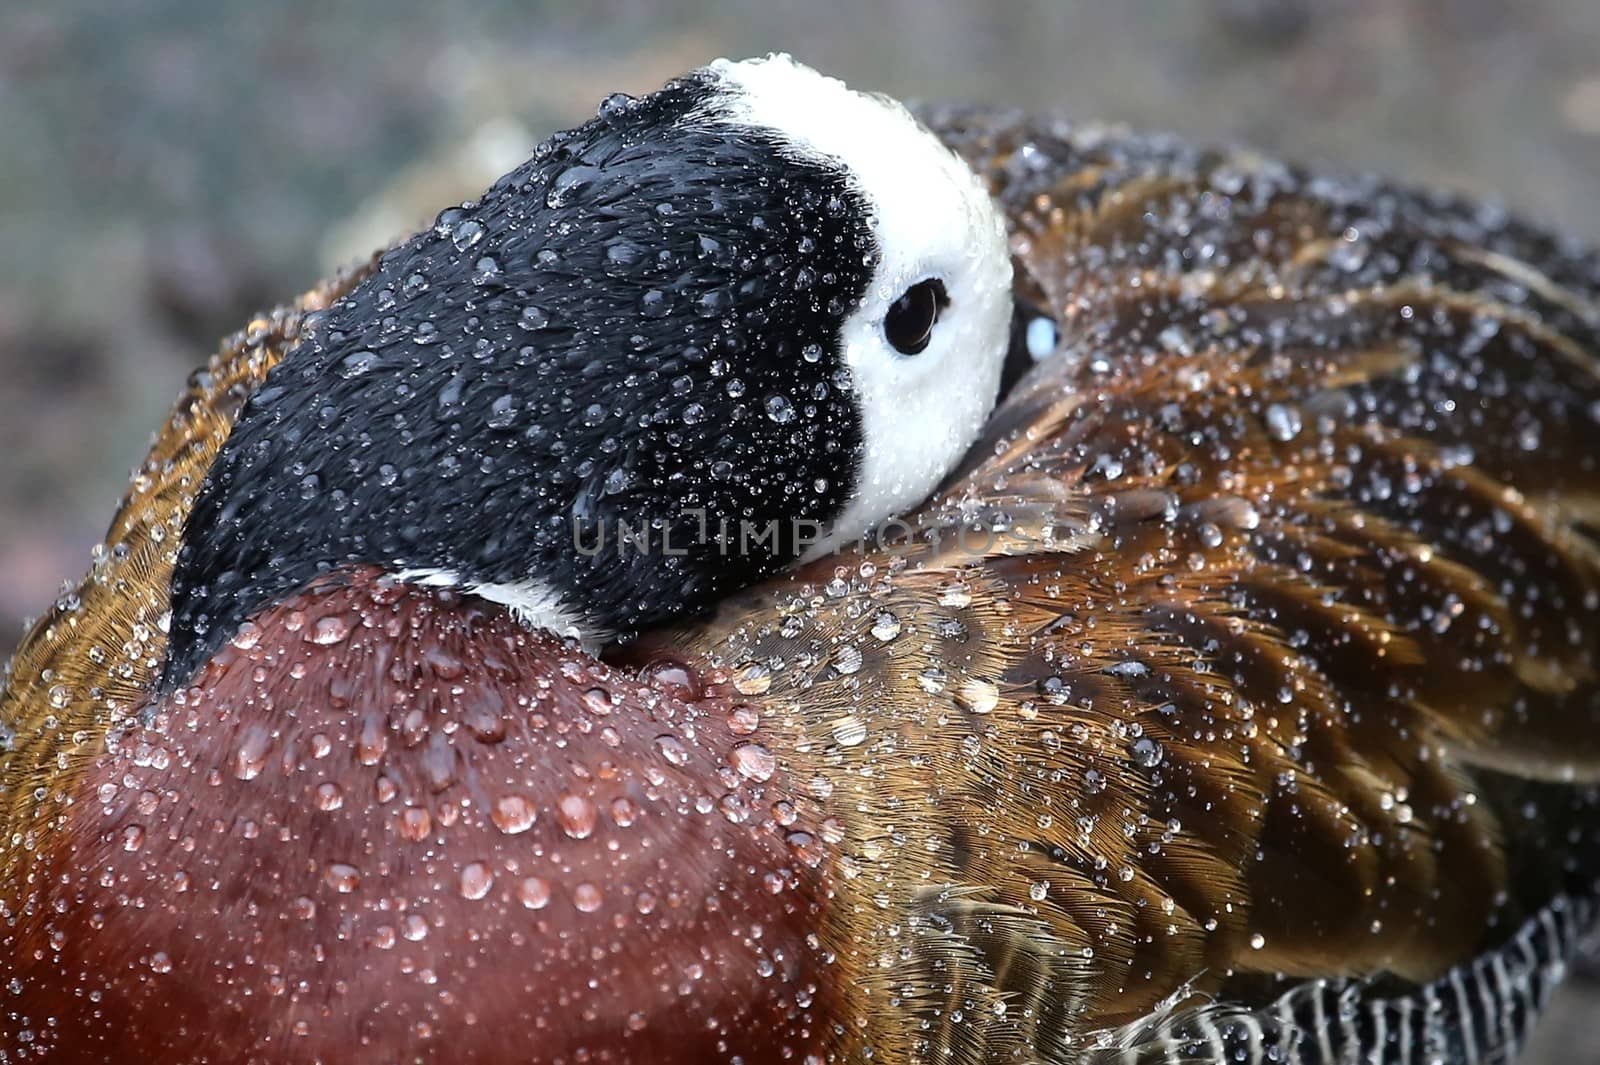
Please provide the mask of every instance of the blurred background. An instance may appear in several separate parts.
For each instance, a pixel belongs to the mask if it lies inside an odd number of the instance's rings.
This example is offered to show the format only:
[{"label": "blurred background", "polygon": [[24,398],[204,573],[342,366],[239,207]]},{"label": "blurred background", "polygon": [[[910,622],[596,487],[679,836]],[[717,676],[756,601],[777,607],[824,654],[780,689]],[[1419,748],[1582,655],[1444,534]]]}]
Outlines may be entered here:
[{"label": "blurred background", "polygon": [[[1176,131],[1199,141],[1241,141],[1304,162],[1493,195],[1552,227],[1600,241],[1600,1],[1569,0],[814,0],[751,9],[737,0],[454,0],[275,0],[8,0],[0,6],[0,454],[0,659],[14,646],[24,616],[48,604],[62,579],[80,575],[126,477],[188,371],[255,310],[290,298],[339,264],[360,258],[511,167],[548,131],[582,120],[609,91],[642,91],[713,57],[783,49],[856,85],[910,98],[971,100]],[[1538,1062],[1595,1061],[1600,1046],[1575,997],[1542,1036]]]}]

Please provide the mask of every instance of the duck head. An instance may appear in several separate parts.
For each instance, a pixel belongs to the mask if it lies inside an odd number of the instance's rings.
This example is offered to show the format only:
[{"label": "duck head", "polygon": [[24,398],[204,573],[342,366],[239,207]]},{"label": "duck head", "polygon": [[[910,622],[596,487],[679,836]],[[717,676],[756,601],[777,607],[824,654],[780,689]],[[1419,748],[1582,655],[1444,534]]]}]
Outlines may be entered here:
[{"label": "duck head", "polygon": [[[26,660],[56,662],[2,693],[22,724],[3,768],[26,812],[7,822],[13,872],[0,896],[0,982],[12,990],[0,1019],[0,1056],[18,1049],[53,1062],[330,1061],[819,1062],[859,1018],[841,1005],[829,847],[841,839],[817,745],[723,674],[641,659],[627,667],[596,660],[594,643],[684,615],[924,500],[970,446],[993,405],[1013,338],[1011,269],[1002,219],[974,175],[905,111],[779,57],[710,66],[639,100],[614,99],[486,192],[309,303],[313,317],[273,316],[266,339],[242,340],[201,376],[144,467],[164,491],[127,504],[162,533],[126,532],[79,602],[98,628],[44,625]],[[108,714],[103,648],[152,644],[111,687],[138,694]],[[155,669],[172,565],[165,664]],[[202,482],[185,518],[189,476]]]},{"label": "duck head", "polygon": [[554,137],[474,202],[440,213],[434,226],[386,253],[368,278],[327,311],[246,402],[193,507],[172,585],[172,637],[161,687],[170,692],[251,616],[326,572],[366,565],[414,581],[456,586],[511,607],[530,625],[590,638],[624,634],[700,608],[802,556],[851,539],[925,498],[971,443],[994,402],[1010,336],[1010,264],[1003,221],[974,174],[903,108],[779,56],[710,65],[640,99],[612,97],[586,125]]}]

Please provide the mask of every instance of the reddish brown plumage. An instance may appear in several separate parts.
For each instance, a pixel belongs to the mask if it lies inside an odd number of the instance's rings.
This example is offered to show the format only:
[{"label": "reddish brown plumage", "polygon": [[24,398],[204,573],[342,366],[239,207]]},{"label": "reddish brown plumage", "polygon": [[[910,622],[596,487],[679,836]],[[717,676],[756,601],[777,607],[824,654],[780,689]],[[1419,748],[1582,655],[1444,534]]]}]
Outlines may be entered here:
[{"label": "reddish brown plumage", "polygon": [[813,813],[741,718],[717,695],[686,702],[668,685],[650,686],[449,592],[383,585],[354,573],[272,609],[214,660],[147,728],[132,728],[82,775],[36,902],[51,914],[13,942],[11,1010],[38,1034],[31,1053],[68,1060],[336,1062],[359,1048],[384,1056],[403,1046],[458,1062],[497,1061],[536,1048],[540,1061],[695,1061],[800,1057],[821,1038],[795,1001],[824,995],[820,957],[804,940],[820,913],[822,846]]}]

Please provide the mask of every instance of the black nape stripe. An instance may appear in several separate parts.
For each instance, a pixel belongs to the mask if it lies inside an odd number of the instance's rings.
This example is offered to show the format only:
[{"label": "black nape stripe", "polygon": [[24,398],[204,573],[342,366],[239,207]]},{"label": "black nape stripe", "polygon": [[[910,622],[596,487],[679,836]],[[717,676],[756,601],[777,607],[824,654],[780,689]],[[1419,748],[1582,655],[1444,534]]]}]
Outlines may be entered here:
[{"label": "black nape stripe", "polygon": [[[838,324],[864,293],[878,256],[865,206],[837,169],[782,154],[773,135],[697,121],[720,92],[706,76],[692,76],[638,101],[610,100],[595,120],[552,139],[472,204],[443,212],[434,226],[386,254],[374,274],[325,314],[250,399],[203,485],[187,525],[172,586],[172,631],[161,691],[183,682],[245,619],[324,573],[357,564],[450,571],[466,583],[542,582],[568,597],[597,628],[626,631],[694,610],[781,567],[800,550],[791,517],[826,522],[844,508],[861,457],[861,425],[836,349]],[[721,518],[776,530],[772,539],[726,545],[709,538]],[[657,547],[624,544],[621,527],[650,530]],[[663,533],[683,555],[662,551]]]}]

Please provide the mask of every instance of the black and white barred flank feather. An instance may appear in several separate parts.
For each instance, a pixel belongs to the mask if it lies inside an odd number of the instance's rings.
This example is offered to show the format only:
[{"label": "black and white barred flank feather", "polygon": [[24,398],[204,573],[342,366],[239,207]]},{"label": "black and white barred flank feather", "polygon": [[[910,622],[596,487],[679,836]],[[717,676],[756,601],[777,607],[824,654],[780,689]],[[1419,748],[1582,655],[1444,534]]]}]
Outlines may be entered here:
[{"label": "black and white barred flank feather", "polygon": [[1407,993],[1392,994],[1368,981],[1316,980],[1298,986],[1253,1012],[1219,1004],[1173,1012],[1158,1020],[1140,1023],[1121,1034],[1115,1048],[1104,1049],[1089,1059],[1097,1065],[1197,1065],[1201,1063],[1239,1063],[1243,1065],[1505,1065],[1515,1060],[1572,960],[1594,931],[1597,909],[1595,899],[1559,895],[1504,944],[1448,971],[1438,980]]}]

